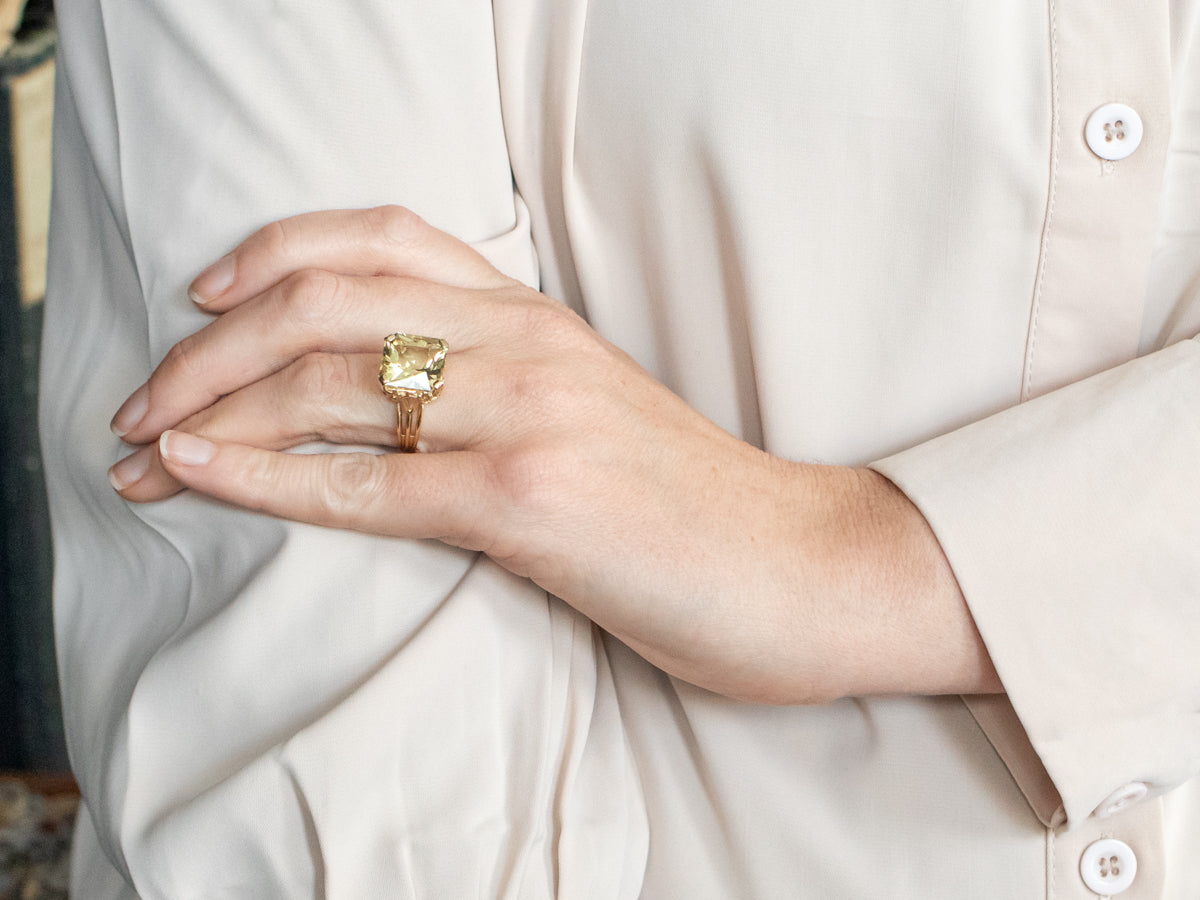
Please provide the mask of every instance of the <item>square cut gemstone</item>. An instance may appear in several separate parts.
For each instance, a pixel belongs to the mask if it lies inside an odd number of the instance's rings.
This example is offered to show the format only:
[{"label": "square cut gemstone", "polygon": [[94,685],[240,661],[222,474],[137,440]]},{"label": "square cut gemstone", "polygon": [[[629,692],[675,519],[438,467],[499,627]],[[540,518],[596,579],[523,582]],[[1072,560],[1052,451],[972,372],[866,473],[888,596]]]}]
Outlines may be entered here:
[{"label": "square cut gemstone", "polygon": [[443,384],[443,371],[448,348],[445,340],[406,334],[394,334],[386,338],[379,375],[380,384],[390,396],[409,396],[427,400],[436,397],[441,391]]}]

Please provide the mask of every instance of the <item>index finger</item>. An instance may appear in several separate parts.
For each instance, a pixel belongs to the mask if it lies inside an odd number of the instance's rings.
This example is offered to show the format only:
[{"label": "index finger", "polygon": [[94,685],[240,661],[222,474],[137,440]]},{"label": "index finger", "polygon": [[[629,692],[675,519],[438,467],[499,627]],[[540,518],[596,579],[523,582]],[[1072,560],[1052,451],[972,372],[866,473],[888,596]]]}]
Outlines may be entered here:
[{"label": "index finger", "polygon": [[188,288],[191,300],[210,312],[223,312],[263,292],[294,273],[307,269],[321,269],[345,275],[386,275],[415,278],[464,288],[487,288],[505,285],[509,280],[467,244],[427,223],[413,212],[397,205],[361,210],[338,210],[309,213],[274,222],[257,231],[239,246],[203,271]]}]

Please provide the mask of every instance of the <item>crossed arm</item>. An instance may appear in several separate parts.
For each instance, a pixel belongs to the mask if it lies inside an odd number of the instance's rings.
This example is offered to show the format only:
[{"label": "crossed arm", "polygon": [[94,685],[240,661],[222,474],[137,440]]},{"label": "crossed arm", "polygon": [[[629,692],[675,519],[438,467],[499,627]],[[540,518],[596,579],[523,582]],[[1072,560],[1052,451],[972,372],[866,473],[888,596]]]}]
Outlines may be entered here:
[{"label": "crossed arm", "polygon": [[[571,604],[664,670],[729,697],[772,703],[806,703],[872,693],[978,693],[1001,687],[946,558],[919,510],[886,478],[868,469],[803,464],[776,458],[732,437],[689,407],[564,306],[498,272],[472,249],[400,208],[306,214],[267,226],[196,278],[190,295],[215,318],[207,327],[176,345],[146,383],[118,411],[112,427],[137,449],[109,472],[115,488],[131,502],[159,501],[185,487],[271,515],[378,534],[434,539],[483,553]],[[426,412],[420,453],[281,453],[308,442],[395,447],[394,410],[376,381],[382,338],[395,330],[446,338],[450,346],[444,395]]]}]

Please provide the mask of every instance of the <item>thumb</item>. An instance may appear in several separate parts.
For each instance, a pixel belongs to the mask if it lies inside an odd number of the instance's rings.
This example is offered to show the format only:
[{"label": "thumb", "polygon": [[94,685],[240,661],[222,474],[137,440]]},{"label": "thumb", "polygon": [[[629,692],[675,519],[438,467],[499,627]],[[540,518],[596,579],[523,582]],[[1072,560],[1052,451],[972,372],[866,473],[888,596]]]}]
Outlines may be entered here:
[{"label": "thumb", "polygon": [[386,536],[440,540],[469,549],[483,549],[490,541],[480,523],[495,523],[498,517],[488,514],[490,505],[485,465],[477,452],[465,451],[432,454],[356,453],[297,454],[271,451],[228,442],[211,440],[171,429],[162,434],[157,445],[164,468],[187,487],[230,504],[295,521]]}]

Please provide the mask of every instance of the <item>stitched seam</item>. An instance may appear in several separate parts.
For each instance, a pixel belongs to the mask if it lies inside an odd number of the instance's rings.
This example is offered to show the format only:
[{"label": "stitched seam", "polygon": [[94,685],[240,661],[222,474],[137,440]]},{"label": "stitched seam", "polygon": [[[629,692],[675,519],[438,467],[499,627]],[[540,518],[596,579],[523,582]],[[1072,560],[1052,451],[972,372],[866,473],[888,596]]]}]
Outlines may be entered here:
[{"label": "stitched seam", "polygon": [[1055,205],[1059,151],[1060,107],[1059,58],[1057,38],[1056,0],[1049,0],[1049,11],[1051,72],[1051,159],[1047,209],[1039,251],[1038,270],[1036,274],[1025,360],[1025,371],[1021,394],[1021,400],[1028,399],[1032,393],[1034,356],[1041,299],[1047,267],[1049,240]]}]

